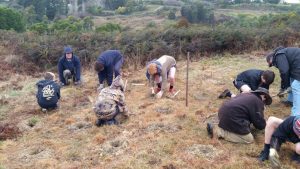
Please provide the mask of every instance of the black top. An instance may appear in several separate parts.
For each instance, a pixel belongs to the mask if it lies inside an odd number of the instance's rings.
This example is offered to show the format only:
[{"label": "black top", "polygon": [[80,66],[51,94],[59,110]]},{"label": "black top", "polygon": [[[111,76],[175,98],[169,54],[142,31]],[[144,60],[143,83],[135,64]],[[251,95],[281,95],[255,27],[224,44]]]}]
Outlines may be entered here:
[{"label": "black top", "polygon": [[253,91],[257,89],[258,87],[262,87],[268,89],[269,89],[269,85],[263,84],[262,85],[261,77],[264,70],[254,69],[251,69],[247,70],[238,74],[236,80],[237,82],[239,82],[234,85],[239,89],[244,85],[248,85]]},{"label": "black top", "polygon": [[36,96],[38,101],[39,105],[48,106],[55,105],[58,101],[60,98],[60,88],[58,84],[51,80],[41,80],[36,84],[38,88],[38,91]]},{"label": "black top", "polygon": [[279,50],[275,53],[273,57],[272,64],[273,65],[279,69],[281,78],[281,88],[284,89],[288,88],[290,85],[290,78],[296,79],[296,80],[300,81],[300,48],[290,47]]},{"label": "black top", "polygon": [[295,118],[295,116],[290,116],[281,123],[275,131],[272,136],[272,137],[276,137],[282,140],[283,141],[288,141],[293,143],[297,143],[300,142],[300,140],[298,136],[294,133],[293,128],[293,122]]},{"label": "black top", "polygon": [[235,134],[245,135],[250,133],[250,124],[253,123],[254,127],[261,130],[265,128],[266,124],[265,120],[264,119],[264,104],[259,95],[257,95],[254,93],[242,93],[224,103],[219,110],[218,116],[219,116],[220,123],[219,121],[219,127],[230,132],[237,133]]}]

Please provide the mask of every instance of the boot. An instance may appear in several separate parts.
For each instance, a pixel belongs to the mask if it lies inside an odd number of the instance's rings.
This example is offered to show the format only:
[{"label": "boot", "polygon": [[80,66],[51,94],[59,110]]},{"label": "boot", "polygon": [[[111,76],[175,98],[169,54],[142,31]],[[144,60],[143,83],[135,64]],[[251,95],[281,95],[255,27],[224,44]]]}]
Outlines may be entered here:
[{"label": "boot", "polygon": [[281,165],[280,162],[278,153],[280,149],[282,142],[281,140],[276,137],[272,137],[271,140],[270,144],[271,146],[269,155],[269,159],[271,163],[274,168],[280,168]]},{"label": "boot", "polygon": [[225,89],[218,97],[219,99],[223,99],[227,97],[231,97],[231,93],[229,89]]},{"label": "boot", "polygon": [[209,137],[212,138],[213,138],[213,134],[214,136],[213,131],[213,124],[209,123],[207,123],[207,132]]},{"label": "boot", "polygon": [[263,149],[265,150],[261,151],[260,156],[259,154],[258,160],[262,162],[263,161],[268,160],[270,149]]}]

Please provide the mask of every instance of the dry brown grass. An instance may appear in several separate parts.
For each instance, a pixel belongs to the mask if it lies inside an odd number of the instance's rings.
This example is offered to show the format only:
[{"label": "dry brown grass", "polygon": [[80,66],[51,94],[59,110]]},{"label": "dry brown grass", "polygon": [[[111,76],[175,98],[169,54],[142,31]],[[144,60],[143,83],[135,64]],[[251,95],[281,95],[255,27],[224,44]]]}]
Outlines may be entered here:
[{"label": "dry brown grass", "polygon": [[[131,114],[129,120],[120,126],[106,126],[99,128],[94,125],[95,118],[90,100],[95,100],[96,96],[97,75],[88,71],[83,72],[85,82],[82,87],[67,86],[61,90],[62,98],[59,110],[45,114],[41,112],[35,102],[35,94],[34,82],[38,80],[24,76],[21,81],[17,81],[18,85],[23,87],[19,90],[13,90],[9,85],[0,93],[8,96],[8,110],[4,112],[6,116],[5,122],[12,120],[18,122],[27,121],[30,117],[39,116],[39,121],[36,125],[23,131],[23,136],[16,139],[4,141],[0,147],[0,164],[5,168],[121,168],[166,168],[170,169],[177,168],[271,168],[269,163],[260,164],[256,159],[263,146],[263,132],[256,132],[256,142],[250,145],[233,144],[222,140],[208,139],[205,127],[205,118],[216,112],[223,101],[216,99],[219,93],[226,88],[236,92],[231,82],[238,72],[251,68],[257,68],[266,69],[265,59],[259,54],[254,53],[247,55],[204,58],[191,63],[190,78],[189,107],[185,108],[185,62],[178,62],[177,80],[176,89],[182,92],[174,99],[163,98],[159,101],[149,97],[149,90],[147,86],[133,86],[131,82],[147,83],[145,77],[144,70],[129,73],[128,79],[127,102]],[[266,108],[266,118],[271,115],[282,117],[289,115],[289,108],[282,106],[276,97],[273,106]],[[285,145],[280,153],[284,168],[296,168],[297,165],[292,164],[288,157],[292,152],[293,145]],[[278,89],[279,81],[278,71],[274,69],[277,74],[276,82],[271,88],[271,94],[275,94]],[[13,75],[9,80],[0,82],[1,87],[14,81]]]}]

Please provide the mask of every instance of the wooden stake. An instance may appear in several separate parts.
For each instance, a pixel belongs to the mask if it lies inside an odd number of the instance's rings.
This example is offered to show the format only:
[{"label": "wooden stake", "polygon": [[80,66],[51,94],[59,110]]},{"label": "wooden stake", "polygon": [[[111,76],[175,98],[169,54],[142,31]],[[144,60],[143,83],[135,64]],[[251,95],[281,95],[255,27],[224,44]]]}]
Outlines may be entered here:
[{"label": "wooden stake", "polygon": [[188,83],[189,69],[189,51],[187,54],[187,62],[186,77],[186,107],[188,107]]}]

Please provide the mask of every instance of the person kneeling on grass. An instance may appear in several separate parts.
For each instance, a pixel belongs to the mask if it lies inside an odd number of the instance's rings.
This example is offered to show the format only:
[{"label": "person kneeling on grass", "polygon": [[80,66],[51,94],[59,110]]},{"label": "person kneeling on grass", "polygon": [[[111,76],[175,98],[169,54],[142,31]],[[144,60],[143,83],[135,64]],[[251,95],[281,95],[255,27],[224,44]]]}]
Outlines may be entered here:
[{"label": "person kneeling on grass", "polygon": [[107,87],[101,90],[95,104],[94,111],[95,112],[98,119],[96,123],[97,126],[107,125],[118,124],[122,122],[126,119],[128,118],[128,116],[127,112],[128,112],[127,108],[125,104],[124,88],[124,84],[122,78],[121,80],[121,76],[117,76],[113,81],[110,87]]},{"label": "person kneeling on grass", "polygon": [[259,154],[259,159],[260,161],[264,161],[269,159],[274,167],[279,167],[280,165],[279,157],[278,152],[280,150],[281,144],[287,141],[295,144],[295,153],[291,156],[292,161],[296,161],[299,165],[300,163],[300,115],[296,115],[298,116],[290,116],[284,120],[277,118],[272,116],[268,118],[267,123],[265,130],[265,143],[264,148],[260,155]]},{"label": "person kneeling on grass", "polygon": [[66,46],[65,48],[64,46],[64,55],[61,57],[60,58],[58,62],[58,69],[60,84],[62,86],[69,85],[70,83],[70,79],[73,79],[74,85],[81,85],[81,66],[79,58],[75,55],[74,56],[73,51],[71,47],[70,46]]},{"label": "person kneeling on grass", "polygon": [[212,123],[207,123],[207,129],[209,136],[213,137],[215,131],[218,138],[223,138],[228,141],[236,143],[252,143],[254,140],[253,136],[250,131],[250,124],[253,123],[254,127],[260,130],[265,129],[266,123],[264,117],[264,104],[269,105],[272,103],[272,99],[269,94],[268,90],[260,87],[256,90],[249,93],[242,93],[224,103],[218,111],[219,123],[214,130]]},{"label": "person kneeling on grass", "polygon": [[[169,95],[173,95],[174,93],[175,76],[176,70],[176,61],[172,56],[164,55],[159,58],[160,59],[154,60],[152,61],[147,64],[147,69],[146,76],[149,81],[151,88],[151,94],[154,95],[158,99],[162,97],[163,93],[167,90],[168,82],[170,83],[169,91]],[[157,86],[156,88],[154,87]]]},{"label": "person kneeling on grass", "polygon": [[46,72],[44,78],[46,80],[40,80],[36,85],[38,89],[38,91],[36,95],[38,104],[42,109],[42,111],[46,111],[48,109],[53,109],[57,108],[57,104],[59,99],[60,99],[60,87],[55,81],[55,75],[51,72]]},{"label": "person kneeling on grass", "polygon": [[[246,93],[251,91],[255,91],[258,87],[262,87],[268,89],[269,91],[269,87],[273,82],[275,78],[275,75],[273,71],[269,70],[265,70],[253,69],[249,69],[237,75],[236,79],[233,82],[234,86],[242,93]],[[231,97],[235,97],[236,95],[231,92],[230,90],[226,89],[219,95],[219,98]]]}]

